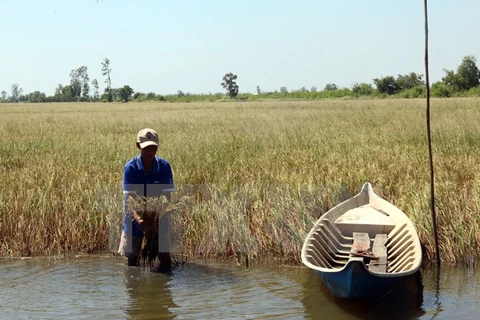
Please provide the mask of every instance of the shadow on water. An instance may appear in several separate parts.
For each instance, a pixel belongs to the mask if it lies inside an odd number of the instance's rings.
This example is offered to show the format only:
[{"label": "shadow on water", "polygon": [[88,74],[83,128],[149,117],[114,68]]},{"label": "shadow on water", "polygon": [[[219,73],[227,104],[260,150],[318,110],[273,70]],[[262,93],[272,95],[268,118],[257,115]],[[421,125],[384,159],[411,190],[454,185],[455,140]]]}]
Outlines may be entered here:
[{"label": "shadow on water", "polygon": [[[320,279],[316,279],[305,284],[304,295],[302,302],[305,307],[305,315],[311,319],[334,319],[338,320],[343,319],[414,319],[422,317],[425,313],[422,308],[423,300],[423,286],[420,272],[416,274],[408,277],[394,288],[394,290],[384,297],[376,301],[366,301],[343,299],[334,297]],[[312,287],[312,282],[319,285],[316,289]]]}]

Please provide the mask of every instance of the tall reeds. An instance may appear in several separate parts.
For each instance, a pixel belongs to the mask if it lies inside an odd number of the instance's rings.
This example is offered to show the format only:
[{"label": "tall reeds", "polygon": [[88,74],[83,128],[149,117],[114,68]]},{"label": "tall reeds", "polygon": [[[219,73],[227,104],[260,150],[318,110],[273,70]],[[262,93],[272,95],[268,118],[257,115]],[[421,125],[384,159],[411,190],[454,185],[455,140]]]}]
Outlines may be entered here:
[{"label": "tall reeds", "polygon": [[[136,155],[135,136],[140,128],[153,127],[160,133],[159,156],[166,158],[173,166],[176,188],[172,201],[172,232],[183,254],[216,257],[233,256],[242,261],[250,261],[255,257],[273,256],[285,261],[299,261],[299,253],[303,239],[317,218],[328,209],[357,192],[365,181],[370,181],[378,193],[401,208],[414,222],[426,249],[427,256],[431,256],[433,243],[429,210],[429,182],[423,100],[347,100],[207,103],[49,104],[42,105],[6,104],[0,106],[0,255],[38,255],[82,251],[93,252],[115,249],[122,215],[122,172],[125,162]],[[436,175],[436,197],[441,256],[446,262],[467,262],[478,257],[477,249],[480,238],[480,174],[478,168],[480,149],[480,100],[464,98],[458,99],[432,100],[432,137]]]}]

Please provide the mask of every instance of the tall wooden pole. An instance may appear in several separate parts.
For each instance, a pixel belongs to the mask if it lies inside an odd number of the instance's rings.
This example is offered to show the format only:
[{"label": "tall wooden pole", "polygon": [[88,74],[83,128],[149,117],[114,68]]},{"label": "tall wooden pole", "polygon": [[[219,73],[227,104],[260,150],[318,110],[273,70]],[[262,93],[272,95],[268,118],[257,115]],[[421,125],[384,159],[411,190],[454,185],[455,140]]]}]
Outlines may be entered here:
[{"label": "tall wooden pole", "polygon": [[428,151],[429,155],[430,175],[430,182],[431,204],[430,202],[433,225],[433,230],[435,242],[436,257],[437,267],[440,267],[440,257],[437,231],[436,220],[434,188],[434,172],[433,157],[431,139],[430,114],[430,89],[429,85],[428,46],[428,11],[427,0],[424,0],[425,29],[425,62],[426,84],[426,113],[427,135]]}]

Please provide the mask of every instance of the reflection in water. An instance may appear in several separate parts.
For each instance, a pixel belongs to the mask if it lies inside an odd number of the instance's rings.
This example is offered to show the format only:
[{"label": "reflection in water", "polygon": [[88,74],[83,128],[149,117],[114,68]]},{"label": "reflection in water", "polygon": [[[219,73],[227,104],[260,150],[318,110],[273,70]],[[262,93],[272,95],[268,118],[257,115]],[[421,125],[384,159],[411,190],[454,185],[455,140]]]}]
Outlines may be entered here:
[{"label": "reflection in water", "polygon": [[480,307],[480,270],[475,268],[454,267],[448,266],[443,266],[440,268],[430,268],[423,271],[424,284],[427,294],[425,298],[424,308],[429,310],[427,319],[478,319],[479,317],[476,312]]},{"label": "reflection in water", "polygon": [[124,281],[129,297],[126,309],[127,314],[133,319],[170,319],[175,317],[171,310],[176,307],[172,298],[170,284],[172,274],[165,274],[146,272],[141,268],[131,267],[125,267],[124,274]]},{"label": "reflection in water", "polygon": [[422,269],[422,280],[411,276],[407,282],[379,301],[370,303],[346,300],[333,297],[317,275],[309,269],[299,266],[276,266],[273,262],[246,270],[229,265],[192,263],[174,270],[171,275],[152,273],[142,268],[128,268],[124,260],[113,257],[90,257],[92,258],[64,259],[0,260],[0,319],[89,319],[93,318],[126,319],[263,319],[267,318],[282,319],[388,319],[479,319],[476,312],[480,307],[480,272],[476,269],[442,267],[441,272],[431,269]]},{"label": "reflection in water", "polygon": [[268,318],[277,319],[282,318],[289,319],[302,318],[303,307],[297,300],[300,290],[298,284],[289,280],[272,270],[267,273],[262,269],[251,269],[247,270],[226,265],[212,265],[190,264],[186,267],[174,270],[172,285],[176,288],[173,292],[173,298],[178,307],[175,312],[180,318],[195,319],[257,319]]},{"label": "reflection in water", "polygon": [[158,274],[144,271],[140,268],[126,268],[124,275],[126,288],[130,298],[126,310],[127,314],[133,319],[168,319],[177,317],[190,319],[281,318],[302,318],[303,306],[297,301],[300,291],[298,284],[287,279],[275,270],[268,274],[263,271],[240,269],[232,266],[215,264],[211,265],[190,263],[184,267],[177,267],[170,275]]},{"label": "reflection in water", "polygon": [[435,270],[435,303],[434,301],[435,309],[431,319],[434,319],[438,317],[442,311],[442,306],[440,300],[440,271],[441,271],[440,267],[437,267]]},{"label": "reflection in water", "polygon": [[102,315],[102,318],[120,319],[125,316],[118,302],[124,301],[125,294],[123,290],[119,290],[118,276],[117,272],[118,268],[111,259],[84,259],[47,258],[15,261],[0,263],[0,319],[88,319],[96,315]]},{"label": "reflection in water", "polygon": [[[421,281],[420,273],[406,278],[404,282],[400,283],[391,293],[379,300],[370,302],[337,298],[332,295],[319,277],[312,273],[310,277],[305,279],[303,283],[304,289],[304,294],[302,301],[305,306],[305,312],[308,317],[312,319],[368,319],[415,319],[422,316],[424,312],[421,307],[423,302],[423,287]],[[313,276],[318,279],[313,281]],[[313,283],[318,287],[316,289]]]},{"label": "reflection in water", "polygon": [[409,276],[404,279],[387,295],[380,300],[369,303],[364,303],[358,302],[346,304],[342,303],[340,305],[350,313],[361,319],[415,319],[421,316],[425,313],[422,308],[423,300],[423,288],[420,272],[410,276]]}]

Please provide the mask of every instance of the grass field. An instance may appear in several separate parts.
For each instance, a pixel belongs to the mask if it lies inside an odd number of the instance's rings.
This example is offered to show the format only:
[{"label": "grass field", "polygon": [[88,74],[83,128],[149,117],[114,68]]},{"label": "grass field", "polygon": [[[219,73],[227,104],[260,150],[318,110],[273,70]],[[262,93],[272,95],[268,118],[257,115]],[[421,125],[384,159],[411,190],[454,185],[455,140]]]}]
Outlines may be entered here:
[{"label": "grass field", "polygon": [[[378,193],[407,213],[416,226],[429,258],[435,256],[430,212],[429,173],[425,119],[425,100],[392,100],[347,100],[202,103],[54,104],[0,104],[0,256],[38,255],[85,251],[94,252],[113,249],[122,211],[121,185],[123,165],[137,154],[135,139],[139,128],[152,127],[160,133],[161,144],[158,154],[172,164],[177,189],[173,201],[176,235],[182,239],[184,255],[237,256],[253,258],[272,255],[286,261],[298,261],[303,240],[313,223],[321,214],[347,197],[357,193],[364,182],[370,181]],[[480,175],[478,167],[480,151],[480,99],[432,99],[432,133],[436,186],[436,204],[442,261],[462,264],[478,258],[480,241]]]}]

